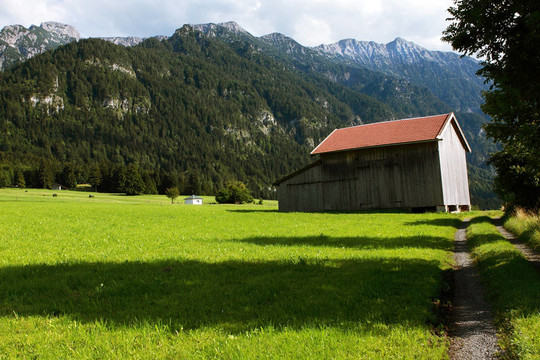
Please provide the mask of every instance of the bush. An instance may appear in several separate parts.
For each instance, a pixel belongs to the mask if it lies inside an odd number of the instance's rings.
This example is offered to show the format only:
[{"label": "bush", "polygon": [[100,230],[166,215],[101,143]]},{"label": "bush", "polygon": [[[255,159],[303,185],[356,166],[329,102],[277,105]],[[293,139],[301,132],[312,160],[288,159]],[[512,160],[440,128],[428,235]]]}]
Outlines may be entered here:
[{"label": "bush", "polygon": [[222,189],[217,193],[216,198],[217,203],[232,203],[237,204],[248,203],[252,203],[254,199],[249,190],[244,183],[239,181],[229,183]]}]

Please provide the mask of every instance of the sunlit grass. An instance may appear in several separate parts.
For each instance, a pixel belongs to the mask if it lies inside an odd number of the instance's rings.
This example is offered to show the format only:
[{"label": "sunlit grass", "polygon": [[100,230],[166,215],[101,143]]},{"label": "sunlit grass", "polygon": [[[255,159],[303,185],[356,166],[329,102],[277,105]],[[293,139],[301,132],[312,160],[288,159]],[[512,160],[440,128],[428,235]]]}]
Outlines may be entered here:
[{"label": "sunlit grass", "polygon": [[76,358],[293,358],[446,358],[448,344],[434,309],[444,284],[443,272],[450,269],[454,235],[458,221],[455,215],[387,213],[339,214],[278,213],[275,203],[265,201],[265,205],[219,205],[197,206],[174,205],[164,196],[125,197],[109,194],[98,194],[92,199],[85,193],[59,192],[57,198],[49,191],[0,190],[0,348],[5,357]]},{"label": "sunlit grass", "polygon": [[514,213],[506,218],[504,226],[507,230],[518,236],[520,240],[528,245],[537,251],[540,251],[540,214],[536,214],[525,211],[521,209],[517,209]]}]

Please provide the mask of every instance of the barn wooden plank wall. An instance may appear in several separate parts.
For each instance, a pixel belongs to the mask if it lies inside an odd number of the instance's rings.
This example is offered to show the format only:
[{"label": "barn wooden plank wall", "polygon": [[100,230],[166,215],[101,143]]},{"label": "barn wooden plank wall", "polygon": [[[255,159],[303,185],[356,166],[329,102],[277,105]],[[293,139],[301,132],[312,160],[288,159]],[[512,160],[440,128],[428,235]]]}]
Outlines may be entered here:
[{"label": "barn wooden plank wall", "polygon": [[441,173],[438,166],[439,162],[436,142],[386,147],[335,153],[321,154],[321,164],[281,183],[278,194],[280,211],[360,210],[378,208],[392,208],[433,206],[433,204],[443,204],[443,195],[441,187]]}]

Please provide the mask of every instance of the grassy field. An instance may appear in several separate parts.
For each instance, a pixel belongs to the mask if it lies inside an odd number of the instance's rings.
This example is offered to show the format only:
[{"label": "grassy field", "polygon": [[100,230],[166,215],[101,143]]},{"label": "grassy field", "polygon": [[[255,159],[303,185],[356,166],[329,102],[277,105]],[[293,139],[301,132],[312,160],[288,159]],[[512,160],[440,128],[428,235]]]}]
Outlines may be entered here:
[{"label": "grassy field", "polygon": [[481,216],[473,219],[467,231],[472,255],[477,264],[488,295],[488,299],[496,312],[496,320],[500,335],[500,345],[506,352],[505,357],[512,359],[540,359],[540,274],[530,265],[516,248],[501,235],[491,223],[491,217]]},{"label": "grassy field", "polygon": [[102,194],[89,199],[87,193],[45,191],[1,189],[0,198],[0,358],[36,358],[51,359],[74,358],[212,358],[229,359],[252,358],[321,358],[402,358],[447,359],[448,342],[436,314],[441,292],[448,287],[443,278],[451,266],[454,234],[458,224],[457,215],[441,214],[370,213],[357,214],[337,213],[318,214],[277,212],[275,201],[261,205],[214,205],[196,206],[174,205],[164,196],[130,197]]}]

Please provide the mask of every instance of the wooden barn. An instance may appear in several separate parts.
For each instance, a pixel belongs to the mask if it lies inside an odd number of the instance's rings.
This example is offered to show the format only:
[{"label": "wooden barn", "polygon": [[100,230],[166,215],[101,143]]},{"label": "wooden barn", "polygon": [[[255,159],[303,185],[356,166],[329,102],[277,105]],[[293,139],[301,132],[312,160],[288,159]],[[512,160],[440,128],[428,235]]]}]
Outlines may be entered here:
[{"label": "wooden barn", "polygon": [[335,130],[311,152],[311,156],[319,156],[317,161],[277,181],[279,211],[352,211],[370,209],[402,208],[413,211],[465,211],[470,209],[470,203],[466,159],[466,153],[471,151],[454,113],[440,115],[399,120],[363,125]]}]

